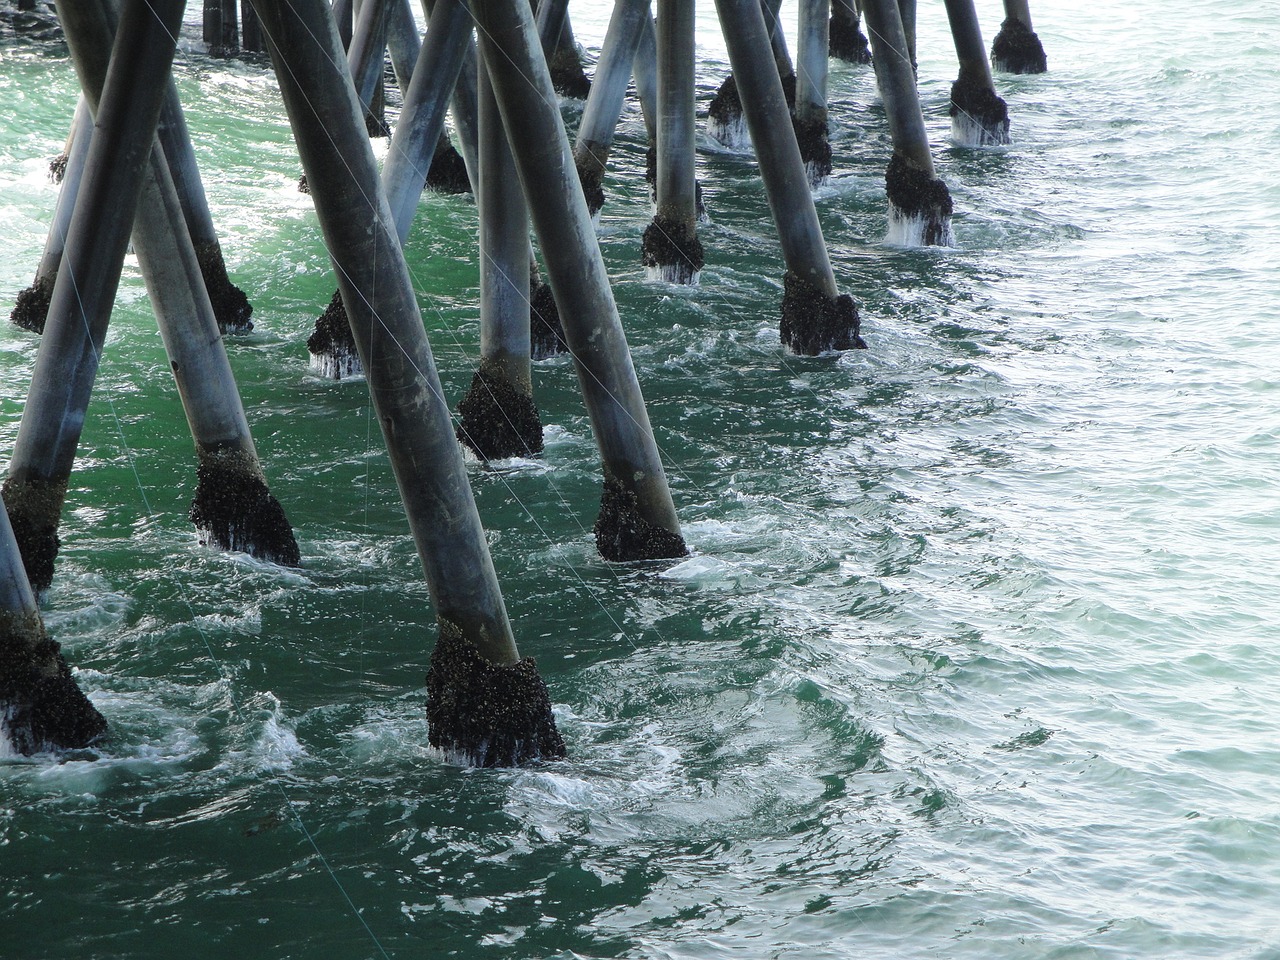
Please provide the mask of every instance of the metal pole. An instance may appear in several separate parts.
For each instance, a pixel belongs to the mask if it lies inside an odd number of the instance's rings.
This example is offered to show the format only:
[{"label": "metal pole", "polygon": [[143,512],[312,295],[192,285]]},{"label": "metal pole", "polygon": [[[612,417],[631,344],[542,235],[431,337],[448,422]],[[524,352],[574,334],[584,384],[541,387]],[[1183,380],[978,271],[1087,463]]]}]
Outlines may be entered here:
[{"label": "metal pole", "polygon": [[696,232],[697,214],[694,139],[695,135],[694,70],[695,5],[693,0],[657,0],[658,100],[659,104],[656,177],[656,214],[643,236],[642,260],[651,279],[683,284],[696,284],[704,262],[703,249]]},{"label": "metal pole", "polygon": [[[732,72],[722,83],[708,107],[707,131],[709,136],[732,148],[745,148],[751,139],[743,113],[742,101],[735,76]],[[759,0],[771,52],[780,78],[788,110],[794,109],[796,93],[796,76],[785,42],[785,37],[779,19],[781,0]]]},{"label": "metal pole", "polygon": [[0,503],[0,739],[7,739],[18,753],[28,755],[45,750],[83,748],[106,732],[106,721],[76,684],[56,642],[47,637],[7,512]]},{"label": "metal pole", "polygon": [[797,75],[795,125],[798,143],[811,185],[816,186],[824,182],[832,171],[832,156],[828,133],[827,89],[829,50],[829,22],[830,0],[800,0],[797,51]]},{"label": "metal pole", "polygon": [[1005,101],[996,94],[982,38],[974,0],[944,0],[959,63],[959,74],[952,86],[950,110],[953,140],[960,146],[1002,145],[1010,143],[1008,107]]},{"label": "metal pole", "polygon": [[201,275],[213,307],[218,329],[222,332],[246,332],[252,329],[252,307],[243,291],[230,280],[202,182],[189,131],[179,99],[176,85],[171,79],[167,87],[159,121],[158,134],[180,202],[187,230],[199,261]]},{"label": "metal pole", "polygon": [[520,660],[443,393],[393,219],[380,185],[372,151],[361,129],[359,100],[340,62],[340,40],[324,0],[253,0],[262,21],[327,246],[337,266],[342,295],[440,625],[428,681],[429,742],[479,765],[503,765],[564,753],[544,685],[531,660]]},{"label": "metal pole", "polygon": [[43,332],[53,289],[65,246],[66,238],[80,187],[92,137],[93,117],[88,105],[82,95],[76,108],[66,165],[52,223],[32,285],[19,293],[11,317],[12,322],[19,327],[37,333]]},{"label": "metal pole", "polygon": [[536,22],[539,36],[551,76],[554,89],[563,96],[575,99],[584,99],[589,95],[590,83],[584,72],[567,11],[568,0],[541,0],[537,5]]},{"label": "metal pole", "polygon": [[471,7],[477,24],[482,57],[488,68],[509,142],[519,144],[515,160],[558,308],[603,462],[606,491],[594,531],[601,554],[612,560],[657,559],[684,556],[687,552],[596,237],[578,181],[569,143],[529,10],[523,0],[472,0]]},{"label": "metal pole", "polygon": [[40,592],[52,581],[60,514],[97,368],[152,145],[184,0],[127,0],[108,67],[104,62],[106,49],[78,50],[78,39],[96,21],[110,25],[100,4],[64,3],[58,11],[85,94],[92,97],[94,73],[105,73],[94,133],[63,256],[3,492],[32,587]]},{"label": "metal pole", "polygon": [[[433,152],[443,130],[447,104],[454,89],[464,55],[470,43],[471,19],[464,0],[435,0],[425,43],[421,45],[380,179],[389,204],[400,244],[407,239],[433,158]],[[307,342],[312,364],[321,374],[337,379],[358,374],[362,368],[341,294],[335,292]]]},{"label": "metal pole", "polygon": [[603,43],[591,91],[587,99],[579,126],[574,149],[574,159],[590,212],[594,218],[605,202],[601,184],[616,127],[620,118],[644,22],[651,17],[649,0],[616,0]]},{"label": "metal pole", "polygon": [[467,394],[459,403],[458,437],[480,457],[487,460],[534,455],[543,449],[542,426],[532,392],[530,315],[528,301],[530,285],[529,233],[528,210],[486,69],[482,65],[479,78],[480,171],[477,198],[480,226],[480,363]]},{"label": "metal pole", "polygon": [[718,14],[765,188],[786,264],[781,329],[782,342],[798,353],[807,354],[865,346],[858,334],[858,312],[849,295],[839,295],[804,166],[787,110],[781,79],[765,54],[768,37],[758,0],[716,0]]}]

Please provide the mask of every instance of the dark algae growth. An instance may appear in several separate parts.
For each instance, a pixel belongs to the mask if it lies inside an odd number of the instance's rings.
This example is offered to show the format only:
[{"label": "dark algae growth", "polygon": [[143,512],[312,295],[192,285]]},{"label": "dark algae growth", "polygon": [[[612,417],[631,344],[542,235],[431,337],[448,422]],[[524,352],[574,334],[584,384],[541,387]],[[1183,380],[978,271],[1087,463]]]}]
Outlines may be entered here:
[{"label": "dark algae growth", "polygon": [[247,457],[237,451],[220,451],[200,454],[197,472],[197,488],[189,513],[190,519],[201,532],[205,541],[223,549],[242,551],[262,560],[296,567],[300,562],[300,552],[292,529],[281,506]]},{"label": "dark algae growth", "polygon": [[3,497],[31,588],[38,593],[48,589],[53,579],[55,561],[60,545],[58,531],[60,516],[66,493],[66,482],[52,482],[31,478],[23,481],[10,476],[3,483]]},{"label": "dark algae growth", "polygon": [[486,460],[534,456],[543,450],[542,426],[537,407],[531,395],[519,390],[499,371],[488,369],[482,360],[481,368],[474,374],[470,388],[458,405],[460,419],[457,428],[458,439],[480,457]]},{"label": "dark algae growth", "polygon": [[994,40],[991,55],[992,64],[995,70],[1017,74],[1036,74],[1047,72],[1047,58],[1042,44],[1037,34],[1014,16],[1003,21],[1000,31]]},{"label": "dark algae growth", "polygon": [[784,288],[780,334],[783,343],[799,355],[816,355],[824,352],[866,348],[866,344],[859,334],[860,320],[856,304],[850,295],[842,294],[833,299],[816,287],[789,271],[784,276]]},{"label": "dark algae growth", "polygon": [[638,498],[617,479],[605,476],[600,512],[593,528],[599,552],[605,559],[618,562],[673,559],[687,556],[688,550],[683,537],[649,522],[640,514]]},{"label": "dark algae growth", "polygon": [[83,748],[106,732],[106,721],[76,684],[56,642],[47,636],[37,614],[25,615],[0,611],[0,720],[15,750],[26,755],[50,749]]},{"label": "dark algae growth", "polygon": [[497,665],[482,657],[457,626],[444,619],[439,620],[440,631],[426,678],[428,733],[429,744],[478,767],[502,767],[563,758],[567,751],[555,722],[548,691],[532,658],[525,657],[510,665]]}]

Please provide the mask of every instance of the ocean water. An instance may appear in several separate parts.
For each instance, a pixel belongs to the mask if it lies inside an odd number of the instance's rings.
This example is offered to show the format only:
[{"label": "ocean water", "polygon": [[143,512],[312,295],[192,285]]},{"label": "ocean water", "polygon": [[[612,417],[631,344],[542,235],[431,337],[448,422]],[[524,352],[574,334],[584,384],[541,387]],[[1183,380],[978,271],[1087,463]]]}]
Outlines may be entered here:
[{"label": "ocean water", "polygon": [[[537,657],[571,756],[523,770],[464,770],[427,749],[423,703],[434,618],[362,381],[326,382],[309,372],[304,339],[334,286],[274,83],[261,65],[208,61],[190,35],[176,67],[231,272],[255,304],[255,330],[228,345],[265,468],[298,533],[305,566],[291,571],[199,547],[185,515],[195,478],[191,445],[136,264],[127,267],[64,515],[62,559],[43,616],[112,732],[95,750],[0,762],[0,954],[7,958],[317,957],[607,958],[1280,958],[1280,514],[1280,278],[1274,254],[1280,203],[1280,12],[1264,4],[1128,3],[1116,8],[1049,0],[1032,4],[1051,72],[996,80],[1013,116],[1010,148],[953,149],[945,110],[955,64],[941,4],[920,5],[920,92],[938,166],[956,201],[954,248],[918,250],[884,244],[887,132],[869,68],[832,64],[835,177],[815,195],[838,279],[860,303],[869,350],[813,359],[786,354],[776,333],[781,264],[750,155],[702,143],[697,165],[709,208],[703,281],[692,290],[644,281],[638,245],[651,213],[642,183],[644,130],[633,102],[619,130],[600,237],[692,555],[679,564],[609,566],[593,550],[599,467],[572,371],[562,358],[537,364],[535,385],[548,439],[544,457],[471,472],[522,653]],[[61,48],[22,41],[5,27],[0,47],[0,300],[6,308],[32,277],[57,192],[45,175],[74,109],[75,80]],[[447,393],[460,398],[477,362],[475,208],[468,198],[426,196],[407,253]],[[38,340],[4,323],[0,330],[0,451],[12,448]],[[699,10],[700,110],[727,69],[710,3]],[[577,36],[594,58],[609,5],[574,3]],[[998,28],[999,4],[979,4],[988,43]]]}]

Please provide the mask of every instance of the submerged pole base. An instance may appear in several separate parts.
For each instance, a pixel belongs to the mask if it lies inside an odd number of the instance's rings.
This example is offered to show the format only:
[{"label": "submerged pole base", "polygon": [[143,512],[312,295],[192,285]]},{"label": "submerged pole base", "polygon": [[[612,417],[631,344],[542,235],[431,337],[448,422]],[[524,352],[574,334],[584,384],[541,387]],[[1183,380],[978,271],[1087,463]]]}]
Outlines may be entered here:
[{"label": "submerged pole base", "polygon": [[829,56],[851,63],[860,64],[871,64],[872,58],[868,40],[861,29],[859,20],[855,17],[849,20],[834,16],[829,21]]},{"label": "submerged pole base", "polygon": [[613,477],[605,476],[600,512],[593,528],[598,550],[604,559],[617,562],[677,559],[687,556],[688,548],[682,536],[651,523],[640,515],[637,495]]},{"label": "submerged pole base", "polygon": [[886,186],[888,198],[889,227],[886,242],[907,246],[952,246],[954,241],[951,225],[953,206],[949,191],[943,181],[910,164],[896,153],[891,160],[886,175]]},{"label": "submerged pole base", "polygon": [[561,96],[571,99],[585,100],[590,95],[591,83],[585,73],[581,60],[576,49],[567,44],[556,48],[548,62],[548,68],[554,89]]},{"label": "submerged pole base", "polygon": [[316,322],[315,329],[307,341],[311,368],[323,377],[337,380],[362,374],[363,370],[350,327],[346,311],[339,292],[335,292],[329,304]]},{"label": "submerged pole base", "polygon": [[993,70],[1016,74],[1037,74],[1047,72],[1047,57],[1038,35],[1017,18],[1011,17],[1004,20],[992,46],[991,61]]},{"label": "submerged pole base", "polygon": [[482,459],[489,460],[535,456],[543,450],[543,432],[538,409],[531,395],[521,391],[496,369],[482,361],[480,369],[474,375],[469,391],[459,403],[460,422],[457,428],[457,439]]},{"label": "submerged pole base", "polygon": [[648,279],[684,285],[696,285],[705,259],[702,245],[695,231],[687,231],[682,223],[660,216],[656,216],[644,232],[642,240],[642,260]]},{"label": "submerged pole base", "polygon": [[496,665],[482,657],[457,626],[441,618],[439,635],[426,678],[429,745],[475,767],[503,767],[566,757],[566,749],[556,725],[547,688],[532,658],[524,658],[511,665]]},{"label": "submerged pole base", "polygon": [[561,320],[550,285],[542,282],[531,282],[530,303],[531,345],[531,357],[538,360],[545,359],[568,351]]},{"label": "submerged pole base", "polygon": [[12,323],[21,328],[37,334],[43,334],[54,284],[53,277],[41,276],[36,278],[32,285],[19,293],[10,317]]},{"label": "submerged pole base", "polygon": [[219,329],[222,334],[251,332],[254,326],[250,319],[253,309],[244,291],[233,283],[228,276],[220,244],[216,240],[197,243],[195,247],[197,258]]},{"label": "submerged pole base", "polygon": [[825,352],[867,348],[865,341],[859,336],[860,320],[856,304],[851,296],[843,294],[833,299],[818,288],[788,270],[784,276],[784,289],[780,335],[784,345],[799,355],[815,356]]},{"label": "submerged pole base", "polygon": [[832,171],[832,153],[828,133],[828,123],[822,119],[802,120],[797,118],[793,122],[801,155],[809,182],[811,187],[818,187],[828,179]]},{"label": "submerged pole base", "polygon": [[7,510],[31,588],[38,594],[48,589],[52,581],[55,561],[60,545],[58,534],[61,510],[65,499],[66,483],[32,479],[20,481],[10,477],[4,481],[2,489],[4,505]]},{"label": "submerged pole base", "polygon": [[472,192],[472,188],[463,158],[447,140],[442,140],[433,155],[425,183],[426,187],[438,193],[459,195]]},{"label": "submerged pole base", "polygon": [[[709,105],[706,128],[707,134],[725,146],[734,149],[746,149],[751,142],[735,77],[730,73],[722,83]],[[794,73],[782,78],[784,94],[789,110],[794,112],[796,97],[796,78]]]},{"label": "submerged pole base", "polygon": [[0,735],[8,738],[14,750],[25,756],[52,749],[76,749],[88,746],[106,732],[107,722],[76,684],[56,642],[46,636],[38,617],[0,613]]},{"label": "submerged pole base", "polygon": [[240,551],[266,562],[295,567],[300,565],[300,552],[291,526],[279,502],[271,493],[256,468],[256,462],[239,450],[226,450],[211,453],[202,451],[199,455],[196,492],[188,516],[200,532],[201,542],[223,550]]},{"label": "submerged pole base", "polygon": [[971,82],[967,77],[960,77],[952,84],[950,109],[953,142],[961,146],[985,146],[1006,145],[1010,143],[1009,129],[1010,123],[1007,104],[991,87]]}]

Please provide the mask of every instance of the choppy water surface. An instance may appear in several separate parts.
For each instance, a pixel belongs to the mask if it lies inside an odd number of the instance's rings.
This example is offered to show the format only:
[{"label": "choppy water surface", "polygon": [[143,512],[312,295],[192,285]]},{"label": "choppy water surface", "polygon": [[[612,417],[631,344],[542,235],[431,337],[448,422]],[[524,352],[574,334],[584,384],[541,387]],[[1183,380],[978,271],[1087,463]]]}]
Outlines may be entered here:
[{"label": "choppy water surface", "polygon": [[[190,443],[136,267],[129,263],[64,518],[62,561],[45,618],[113,732],[99,751],[0,762],[0,933],[5,957],[649,957],[653,958],[1280,957],[1280,688],[1277,485],[1280,474],[1280,282],[1272,266],[1280,194],[1270,162],[1280,124],[1280,61],[1274,13],[1239,1],[1206,9],[1139,0],[1118,11],[1057,2],[1034,5],[1051,73],[997,80],[1013,114],[1013,147],[975,152],[947,146],[946,98],[955,67],[941,6],[921,5],[920,86],[939,167],[957,200],[956,249],[920,251],[883,246],[887,136],[868,70],[837,64],[831,77],[837,176],[817,197],[841,285],[860,301],[870,351],[813,359],[784,354],[775,333],[780,264],[749,157],[706,148],[698,160],[711,214],[703,285],[691,291],[644,282],[637,251],[650,212],[641,186],[643,127],[633,106],[621,127],[601,238],[693,557],[645,569],[605,565],[592,550],[599,468],[570,367],[557,359],[535,371],[548,444],[542,460],[472,474],[522,651],[538,658],[572,757],[519,772],[460,770],[427,750],[422,683],[433,633],[430,607],[362,382],[322,382],[308,373],[304,338],[333,287],[276,91],[260,67],[180,57],[181,83],[231,269],[254,301],[256,330],[230,347],[261,455],[299,535],[306,566],[293,572],[199,549],[184,514],[195,478]],[[62,52],[0,39],[0,301],[30,283],[55,195],[44,168],[64,139],[76,89]],[[427,197],[408,250],[446,390],[460,397],[476,363],[475,209],[467,199]],[[0,431],[11,446],[38,342],[5,324],[0,333]],[[703,110],[725,67],[705,5],[699,78]],[[580,13],[579,37],[593,52],[603,32],[605,11]],[[999,5],[984,3],[984,30],[995,34]]]}]

